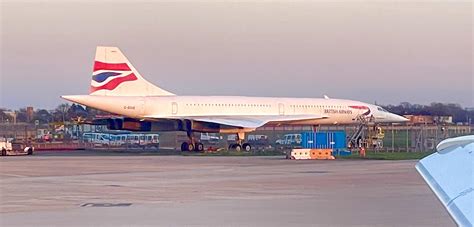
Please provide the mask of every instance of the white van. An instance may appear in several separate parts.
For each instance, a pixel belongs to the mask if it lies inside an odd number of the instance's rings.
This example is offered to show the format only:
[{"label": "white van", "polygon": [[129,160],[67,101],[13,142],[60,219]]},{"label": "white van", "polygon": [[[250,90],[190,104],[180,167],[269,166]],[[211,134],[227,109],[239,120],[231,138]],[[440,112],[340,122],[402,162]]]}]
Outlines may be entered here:
[{"label": "white van", "polygon": [[220,138],[218,135],[219,134],[213,133],[201,133],[200,137],[200,141],[202,142],[206,142],[215,144],[219,142]]},{"label": "white van", "polygon": [[286,134],[282,139],[278,139],[276,142],[277,145],[289,145],[296,146],[301,145],[302,140],[301,138],[301,134]]}]

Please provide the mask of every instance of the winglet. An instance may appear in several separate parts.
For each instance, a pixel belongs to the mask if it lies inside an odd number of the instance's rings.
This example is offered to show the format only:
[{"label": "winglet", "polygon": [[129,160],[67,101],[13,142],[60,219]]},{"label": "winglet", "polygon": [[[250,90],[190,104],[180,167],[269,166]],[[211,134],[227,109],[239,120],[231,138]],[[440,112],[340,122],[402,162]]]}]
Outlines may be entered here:
[{"label": "winglet", "polygon": [[324,95],[324,99],[331,99],[326,95]]},{"label": "winglet", "polygon": [[470,135],[468,136],[464,136],[453,138],[448,139],[444,140],[438,144],[436,150],[437,148],[438,153],[444,154],[442,153],[447,153],[453,149],[453,148],[462,147],[463,147],[468,144],[473,143],[474,143],[474,135]]}]

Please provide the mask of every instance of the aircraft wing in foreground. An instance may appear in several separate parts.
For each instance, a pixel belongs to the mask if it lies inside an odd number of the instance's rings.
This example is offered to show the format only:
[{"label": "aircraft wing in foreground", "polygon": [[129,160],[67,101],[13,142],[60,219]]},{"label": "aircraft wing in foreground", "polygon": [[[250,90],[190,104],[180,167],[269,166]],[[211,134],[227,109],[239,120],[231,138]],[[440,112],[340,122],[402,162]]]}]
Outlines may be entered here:
[{"label": "aircraft wing in foreground", "polygon": [[437,152],[421,160],[417,163],[416,168],[449,213],[459,226],[473,226],[474,220],[474,177],[473,173],[474,161],[474,135],[447,139],[441,142],[437,147]]}]

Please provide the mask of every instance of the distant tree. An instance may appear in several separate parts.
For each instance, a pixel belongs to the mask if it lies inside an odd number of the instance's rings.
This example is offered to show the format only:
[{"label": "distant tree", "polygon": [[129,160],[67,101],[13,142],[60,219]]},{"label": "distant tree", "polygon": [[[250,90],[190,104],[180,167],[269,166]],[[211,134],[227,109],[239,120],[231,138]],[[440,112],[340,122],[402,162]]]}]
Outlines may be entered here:
[{"label": "distant tree", "polygon": [[411,104],[407,102],[403,102],[398,105],[389,105],[384,107],[391,112],[402,115],[420,115],[443,116],[453,116],[453,122],[467,122],[471,119],[474,119],[474,111],[470,112],[462,108],[459,104],[455,104],[449,103],[447,104],[434,102],[429,105]]},{"label": "distant tree", "polygon": [[90,110],[90,108],[84,108],[83,106],[75,104],[70,105],[66,103],[65,103],[58,105],[58,107],[52,111],[51,115],[52,121],[59,122],[65,121],[66,122],[76,120],[80,117],[81,118],[86,118],[90,116],[93,118],[95,114],[91,115]]},{"label": "distant tree", "polygon": [[67,113],[68,118],[72,118],[83,117],[81,118],[87,117],[88,114],[86,110],[80,105],[73,104],[69,109]]},{"label": "distant tree", "polygon": [[110,114],[110,113],[96,109],[88,107],[86,107],[87,117],[90,119],[96,118],[97,116],[102,115],[106,115]]},{"label": "distant tree", "polygon": [[48,111],[44,109],[40,109],[36,111],[34,115],[33,120],[38,120],[40,124],[47,124],[53,121],[53,117],[51,113]]},{"label": "distant tree", "polygon": [[53,112],[53,120],[57,122],[62,122],[67,121],[67,113],[70,107],[70,105],[66,103],[65,103],[58,105],[58,106]]},{"label": "distant tree", "polygon": [[28,119],[27,114],[26,108],[21,108],[17,111],[16,112],[16,118],[17,122],[27,122]]},{"label": "distant tree", "polygon": [[412,105],[408,102],[404,102],[400,103],[399,107],[405,109],[411,109],[412,107]]},{"label": "distant tree", "polygon": [[9,121],[9,122],[11,121],[10,117],[6,114],[5,114],[4,110],[0,110],[0,122],[3,122],[1,123],[5,122]]},{"label": "distant tree", "polygon": [[466,118],[466,122],[468,122],[472,124],[474,124],[474,109],[470,109],[472,110],[467,111]]}]

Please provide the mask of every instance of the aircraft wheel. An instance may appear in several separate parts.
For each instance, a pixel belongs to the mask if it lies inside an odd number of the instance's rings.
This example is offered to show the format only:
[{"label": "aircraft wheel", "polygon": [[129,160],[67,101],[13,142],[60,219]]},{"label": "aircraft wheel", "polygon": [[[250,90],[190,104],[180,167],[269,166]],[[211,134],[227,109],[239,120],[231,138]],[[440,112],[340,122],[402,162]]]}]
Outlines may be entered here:
[{"label": "aircraft wheel", "polygon": [[7,154],[7,152],[5,148],[4,147],[1,151],[1,156],[6,156]]},{"label": "aircraft wheel", "polygon": [[187,142],[183,142],[181,145],[181,151],[189,151],[188,149],[188,145],[189,146]]},{"label": "aircraft wheel", "polygon": [[245,151],[249,152],[249,150],[250,152],[252,148],[250,144],[248,143],[244,143],[242,147],[244,150]]},{"label": "aircraft wheel", "polygon": [[241,145],[237,144],[235,144],[233,148],[235,151],[240,152],[242,148]]},{"label": "aircraft wheel", "polygon": [[199,142],[200,143],[196,143],[195,150],[196,148],[196,151],[202,152],[204,149],[204,145],[203,144]]},{"label": "aircraft wheel", "polygon": [[195,147],[194,144],[190,143],[186,143],[188,144],[187,149],[189,151],[194,151]]}]

